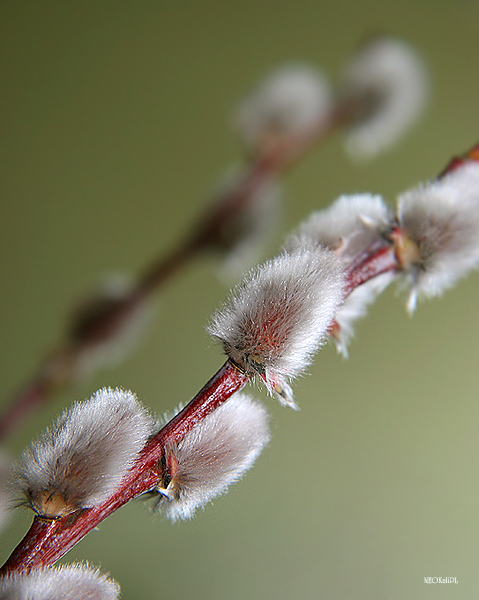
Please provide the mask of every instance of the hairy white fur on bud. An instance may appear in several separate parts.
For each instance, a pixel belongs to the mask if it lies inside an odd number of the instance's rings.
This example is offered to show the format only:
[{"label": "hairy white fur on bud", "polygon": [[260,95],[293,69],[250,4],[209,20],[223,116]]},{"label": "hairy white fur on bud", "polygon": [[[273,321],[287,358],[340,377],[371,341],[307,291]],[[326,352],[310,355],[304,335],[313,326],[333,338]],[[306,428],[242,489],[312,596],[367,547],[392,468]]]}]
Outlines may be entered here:
[{"label": "hairy white fur on bud", "polygon": [[380,195],[365,194],[345,195],[340,197],[328,208],[313,213],[286,241],[285,247],[289,252],[293,249],[310,245],[327,247],[335,251],[346,263],[356,258],[374,243],[381,239],[391,226],[393,222],[393,216],[392,211],[384,201]]},{"label": "hairy white fur on bud", "polygon": [[318,71],[305,65],[290,65],[278,69],[270,74],[239,106],[236,113],[235,126],[242,138],[246,147],[254,154],[261,154],[279,141],[303,132],[312,127],[328,114],[331,104],[331,93],[329,84],[324,76]]},{"label": "hairy white fur on bud", "polygon": [[270,438],[267,412],[262,406],[243,394],[238,393],[198,423],[183,439],[180,443],[166,449],[164,480],[158,490],[157,506],[172,520],[191,518],[198,507],[203,506],[215,497],[224,492],[230,484],[236,481],[252,466]]},{"label": "hairy white fur on bud", "polygon": [[26,503],[39,515],[48,518],[59,518],[80,509],[98,505],[114,491],[136,458],[152,432],[153,421],[131,391],[105,388],[98,391],[87,401],[77,403],[59,417],[53,426],[48,430],[24,452],[18,470],[18,485],[24,496]]},{"label": "hairy white fur on bud", "polygon": [[353,156],[368,158],[372,157],[395,142],[403,133],[422,113],[428,96],[428,79],[427,72],[422,60],[412,48],[404,42],[390,38],[379,38],[365,45],[355,56],[346,69],[343,86],[343,98],[358,99],[361,106],[347,138],[347,148]]},{"label": "hairy white fur on bud", "polygon": [[288,380],[300,374],[310,363],[314,354],[325,341],[338,309],[343,301],[344,274],[341,262],[333,252],[324,248],[306,249],[301,248],[290,253],[286,252],[254,269],[232,293],[224,307],[215,313],[207,332],[222,343],[225,353],[239,368],[252,377],[258,375],[262,378],[269,392],[277,396],[282,403],[297,409]]},{"label": "hairy white fur on bud", "polygon": [[74,564],[51,568],[44,568],[27,573],[14,573],[0,579],[0,597],[4,600],[114,600],[119,599],[120,589],[118,584],[107,576],[100,573],[98,569],[93,568],[87,564]]},{"label": "hairy white fur on bud", "polygon": [[[384,235],[391,229],[394,219],[392,211],[379,195],[362,194],[342,196],[327,209],[313,213],[286,242],[286,249],[291,250],[302,247],[315,246],[325,246],[335,251],[346,267],[350,262],[360,257],[370,249],[384,241]],[[336,314],[333,332],[338,350],[343,356],[348,357],[347,347],[354,334],[354,323],[360,318],[366,315],[369,306],[394,278],[394,274],[386,273],[367,282],[356,288],[346,299]]]},{"label": "hairy white fur on bud", "polygon": [[418,298],[428,298],[440,295],[472,270],[479,267],[479,162],[471,162],[465,164],[436,181],[419,186],[400,195],[398,199],[398,214],[399,224],[405,236],[413,242],[417,255],[405,266],[406,284],[410,291],[408,308],[411,312],[415,309]]},{"label": "hairy white fur on bud", "polygon": [[[80,342],[81,350],[76,358],[75,373],[76,378],[83,378],[98,368],[106,366],[113,366],[123,361],[136,345],[141,338],[151,320],[152,312],[150,304],[145,301],[138,303],[128,303],[135,283],[126,274],[110,274],[103,280],[95,291],[79,303],[72,316],[72,325],[70,337],[73,344]],[[116,311],[117,316],[108,327],[95,325],[96,318],[108,311],[112,314]]]}]

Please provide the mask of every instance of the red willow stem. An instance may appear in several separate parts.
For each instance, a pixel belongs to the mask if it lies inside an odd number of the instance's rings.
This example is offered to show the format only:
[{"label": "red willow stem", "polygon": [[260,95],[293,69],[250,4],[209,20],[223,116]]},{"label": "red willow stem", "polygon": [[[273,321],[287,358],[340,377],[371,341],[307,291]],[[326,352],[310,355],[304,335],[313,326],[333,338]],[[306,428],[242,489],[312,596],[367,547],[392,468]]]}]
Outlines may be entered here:
[{"label": "red willow stem", "polygon": [[360,262],[351,269],[348,274],[347,283],[345,291],[345,298],[349,295],[359,286],[382,274],[388,272],[397,271],[401,268],[397,258],[395,249],[393,245],[389,244],[385,247],[383,247],[369,254]]},{"label": "red willow stem", "polygon": [[149,441],[117,490],[105,501],[97,507],[80,510],[73,514],[54,520],[48,520],[35,516],[30,529],[0,571],[0,575],[16,572],[27,572],[33,569],[51,565],[62,557],[88,533],[106,518],[129,501],[154,488],[158,483],[162,475],[162,458],[165,446],[179,442],[195,425],[247,384],[250,379],[228,360],[185,408],[154,436]]}]

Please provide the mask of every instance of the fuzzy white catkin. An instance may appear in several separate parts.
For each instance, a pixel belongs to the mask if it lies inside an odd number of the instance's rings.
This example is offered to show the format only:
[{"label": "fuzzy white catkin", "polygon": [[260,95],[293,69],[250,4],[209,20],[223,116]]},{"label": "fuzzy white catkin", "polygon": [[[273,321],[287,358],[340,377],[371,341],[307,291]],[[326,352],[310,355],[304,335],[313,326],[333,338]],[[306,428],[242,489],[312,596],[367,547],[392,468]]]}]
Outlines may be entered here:
[{"label": "fuzzy white catkin", "polygon": [[479,162],[470,162],[449,173],[440,179],[420,186],[401,194],[398,199],[398,217],[400,225],[418,245],[421,260],[419,264],[410,266],[406,273],[405,285],[410,291],[408,310],[414,311],[418,298],[430,298],[441,294],[474,269],[479,268]]},{"label": "fuzzy white catkin", "polygon": [[241,136],[245,145],[251,152],[256,153],[268,137],[277,138],[283,138],[303,132],[317,123],[329,113],[332,96],[329,83],[321,72],[306,65],[289,65],[275,70],[244,99],[237,109],[234,122],[236,129]]},{"label": "fuzzy white catkin", "polygon": [[285,247],[289,251],[299,247],[306,247],[311,244],[315,246],[323,246],[336,251],[345,262],[355,258],[372,244],[380,239],[382,235],[392,224],[394,216],[390,207],[386,204],[381,196],[367,193],[346,195],[340,197],[328,208],[315,212],[286,240]]},{"label": "fuzzy white catkin", "polygon": [[371,97],[371,109],[364,118],[357,121],[350,129],[347,139],[347,148],[353,157],[370,158],[394,143],[403,133],[420,115],[423,111],[427,100],[429,84],[427,71],[423,61],[409,45],[399,40],[390,38],[378,38],[363,47],[356,55],[346,69],[343,80],[343,97]]},{"label": "fuzzy white catkin", "polygon": [[229,485],[238,480],[253,464],[270,439],[269,418],[265,408],[242,393],[238,393],[197,424],[178,445],[168,449],[173,453],[177,463],[177,471],[168,487],[158,499],[157,507],[173,520],[191,518],[197,509],[225,491]]},{"label": "fuzzy white catkin", "polygon": [[52,500],[51,506],[67,513],[79,508],[91,507],[99,504],[113,492],[142,449],[152,431],[153,421],[132,392],[119,389],[104,388],[98,391],[87,401],[77,403],[61,415],[53,426],[48,430],[24,452],[18,471],[18,485],[30,506],[41,514]]},{"label": "fuzzy white catkin", "polygon": [[227,356],[250,376],[261,375],[270,393],[277,395],[281,402],[297,409],[288,380],[300,374],[310,363],[314,354],[325,341],[343,297],[344,283],[344,274],[341,262],[333,252],[324,248],[306,249],[300,248],[290,253],[286,252],[256,268],[233,290],[227,303],[214,314],[208,329],[209,334],[221,342]]},{"label": "fuzzy white catkin", "polygon": [[51,568],[44,568],[30,572],[29,574],[15,573],[0,579],[0,600],[115,600],[119,597],[120,591],[118,584],[107,576],[100,573],[98,569],[93,568],[87,564],[74,564]]},{"label": "fuzzy white catkin", "polygon": [[[329,208],[314,213],[286,240],[285,248],[290,251],[301,247],[324,246],[334,250],[346,267],[350,261],[359,257],[375,244],[380,243],[384,232],[391,228],[394,221],[393,212],[380,196],[365,193],[339,197]],[[348,345],[354,334],[354,324],[360,318],[366,315],[369,306],[394,278],[393,274],[387,273],[373,279],[357,288],[349,295],[336,313],[335,320],[340,329],[336,334],[337,349],[344,357],[348,356]]]}]

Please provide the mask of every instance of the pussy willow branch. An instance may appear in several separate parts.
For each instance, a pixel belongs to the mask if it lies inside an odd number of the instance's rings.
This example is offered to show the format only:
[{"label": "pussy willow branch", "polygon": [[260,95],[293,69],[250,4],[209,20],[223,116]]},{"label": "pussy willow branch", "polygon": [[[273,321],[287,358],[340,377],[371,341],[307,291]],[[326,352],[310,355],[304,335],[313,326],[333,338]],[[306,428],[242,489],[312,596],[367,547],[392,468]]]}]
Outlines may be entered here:
[{"label": "pussy willow branch", "polygon": [[[113,495],[97,507],[81,510],[66,516],[50,520],[36,516],[30,529],[0,571],[0,575],[20,571],[26,571],[55,563],[103,520],[129,501],[154,488],[163,477],[163,466],[162,459],[167,445],[180,442],[183,438],[194,426],[248,383],[251,379],[228,360],[184,409],[179,413],[147,443],[136,462]],[[358,286],[385,272],[398,270],[398,264],[393,248],[385,242],[385,246],[372,250],[349,274],[346,294],[350,293]]]},{"label": "pussy willow branch", "polygon": [[109,305],[89,316],[80,323],[74,324],[75,328],[72,338],[67,340],[49,355],[32,378],[15,397],[0,419],[0,440],[4,439],[28,414],[47,401],[52,394],[72,383],[74,367],[79,355],[94,341],[108,340],[131,311],[140,306],[155,292],[190,262],[204,253],[216,249],[219,232],[225,223],[235,221],[254,199],[256,191],[272,176],[280,175],[290,168],[330,134],[355,119],[359,106],[365,103],[366,99],[358,97],[340,103],[314,125],[300,134],[293,135],[277,145],[266,154],[255,160],[235,188],[224,193],[197,221],[176,249],[152,264],[139,278],[130,294],[114,306]]},{"label": "pussy willow branch", "polygon": [[233,365],[228,360],[185,408],[179,413],[147,443],[136,462],[115,493],[103,503],[96,507],[82,510],[62,518],[49,520],[36,516],[30,529],[1,570],[0,575],[16,571],[28,571],[35,568],[52,564],[58,560],[84,537],[90,531],[111,514],[132,499],[152,489],[162,477],[162,458],[165,446],[180,441],[197,423],[247,384],[249,378]]}]

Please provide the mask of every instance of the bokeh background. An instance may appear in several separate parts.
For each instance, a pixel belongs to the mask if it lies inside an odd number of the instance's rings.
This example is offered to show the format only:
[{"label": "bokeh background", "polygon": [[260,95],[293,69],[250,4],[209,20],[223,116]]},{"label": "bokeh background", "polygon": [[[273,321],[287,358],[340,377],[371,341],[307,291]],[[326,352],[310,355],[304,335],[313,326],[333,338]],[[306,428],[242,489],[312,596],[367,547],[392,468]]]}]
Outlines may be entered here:
[{"label": "bokeh background", "polygon": [[[423,119],[397,146],[367,164],[353,164],[346,156],[341,134],[313,153],[285,178],[285,204],[282,224],[264,255],[272,254],[286,232],[316,208],[326,206],[343,192],[372,191],[393,200],[398,192],[439,172],[451,157],[479,140],[479,2],[471,0],[326,1],[244,0],[240,2],[140,0],[23,1],[0,0],[1,129],[0,310],[0,403],[4,406],[60,336],[69,306],[108,271],[135,273],[173,246],[203,205],[210,188],[224,168],[241,158],[241,150],[230,128],[231,111],[241,96],[272,68],[286,61],[305,61],[323,68],[335,82],[353,49],[369,34],[384,33],[400,36],[416,47],[430,67],[432,86],[431,102]],[[475,274],[441,299],[421,305],[413,319],[406,315],[403,302],[389,289],[360,324],[347,362],[329,345],[294,388],[302,412],[286,410],[257,390],[272,412],[273,441],[250,473],[192,521],[175,525],[150,514],[143,502],[131,503],[101,525],[68,555],[67,561],[88,559],[120,581],[124,598],[241,599],[477,599],[479,592],[478,376],[479,328],[478,310],[479,276]],[[158,317],[141,347],[127,362],[62,395],[23,426],[7,447],[15,455],[65,406],[104,385],[129,387],[158,414],[193,396],[224,360],[203,330],[213,309],[224,299],[227,289],[216,273],[215,260],[197,262],[172,281],[158,299]],[[20,508],[0,540],[0,559],[4,560],[30,524],[31,514]],[[459,584],[426,585],[427,576],[457,577]]]}]

